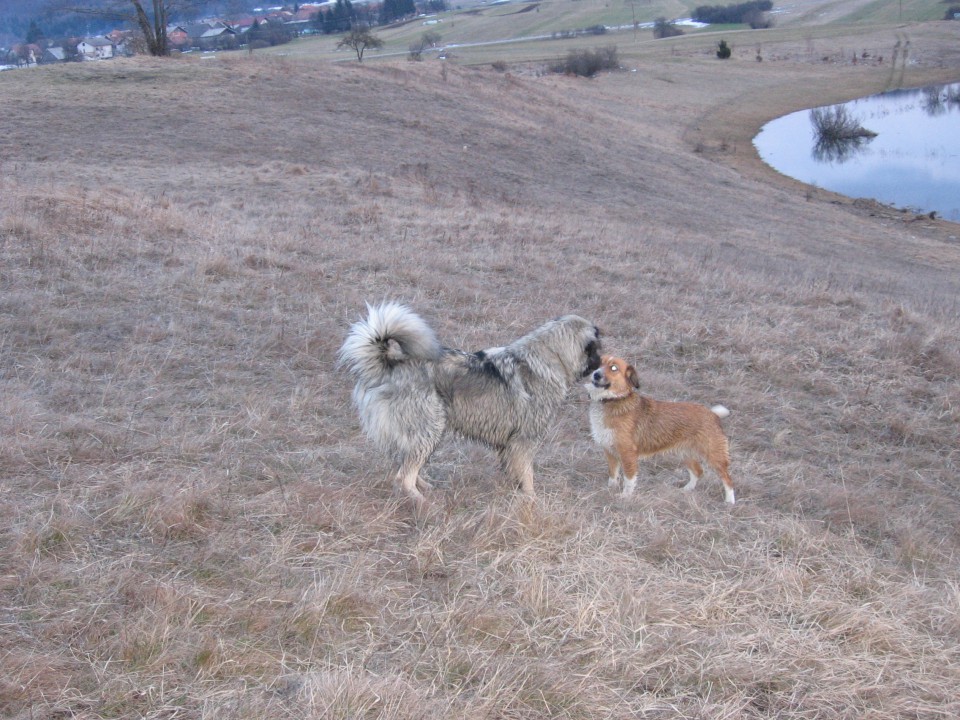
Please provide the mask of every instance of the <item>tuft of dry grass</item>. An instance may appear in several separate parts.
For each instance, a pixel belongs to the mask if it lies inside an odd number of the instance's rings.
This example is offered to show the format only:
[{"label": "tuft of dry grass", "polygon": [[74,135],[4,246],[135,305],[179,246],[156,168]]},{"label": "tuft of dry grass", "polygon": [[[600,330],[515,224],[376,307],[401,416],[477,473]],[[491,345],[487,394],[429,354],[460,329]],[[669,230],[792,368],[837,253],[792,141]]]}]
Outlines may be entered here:
[{"label": "tuft of dry grass", "polygon": [[[351,717],[384,718],[951,717],[960,714],[960,615],[958,454],[960,342],[956,226],[934,220],[922,227],[793,190],[790,184],[760,176],[743,152],[696,152],[691,139],[710,109],[800,76],[850,78],[813,60],[780,60],[759,67],[669,51],[646,71],[578,81],[450,67],[445,79],[430,65],[321,67],[243,57],[204,64],[140,60],[3,73],[3,91],[30,98],[47,131],[16,112],[0,116],[0,679],[0,713],[9,717]],[[574,390],[537,459],[537,502],[516,498],[485,449],[450,439],[427,468],[436,486],[420,515],[393,493],[391,465],[361,438],[346,379],[334,367],[336,349],[365,301],[404,298],[427,318],[447,344],[474,349],[503,343],[561,312],[579,312],[604,328],[606,346],[636,361],[644,390],[659,397],[725,403],[740,504],[727,509],[716,481],[685,495],[677,475],[652,463],[631,502],[607,494],[602,458],[588,437],[585,396]],[[909,28],[917,58],[929,56],[944,29]],[[177,101],[206,96],[223,112]],[[93,157],[110,180],[86,179]],[[93,109],[65,117],[64,105]]]}]

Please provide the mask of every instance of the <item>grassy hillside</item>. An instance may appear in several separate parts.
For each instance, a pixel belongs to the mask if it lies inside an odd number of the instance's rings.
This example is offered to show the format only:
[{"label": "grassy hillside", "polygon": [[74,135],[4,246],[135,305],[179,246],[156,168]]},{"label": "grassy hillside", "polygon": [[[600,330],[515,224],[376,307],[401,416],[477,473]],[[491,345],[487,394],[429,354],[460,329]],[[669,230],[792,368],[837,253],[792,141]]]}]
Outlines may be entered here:
[{"label": "grassy hillside", "polygon": [[[587,47],[603,44],[613,44],[625,48],[654,41],[650,27],[633,27],[634,22],[648,25],[658,18],[676,19],[690,17],[696,7],[703,5],[724,5],[700,0],[656,0],[645,2],[598,0],[546,0],[539,2],[513,2],[462,6],[450,2],[451,11],[427,18],[420,18],[389,28],[377,28],[375,34],[385,42],[384,49],[368,54],[368,58],[407,56],[411,44],[417,44],[425,32],[440,35],[439,47],[460,63],[503,61],[549,57],[566,53],[571,43],[554,39],[562,34],[602,25],[610,29],[604,36],[587,35],[575,43]],[[799,3],[776,4],[770,16],[776,28],[799,30],[816,35],[825,31],[849,32],[859,26],[942,19],[947,6],[939,0],[906,0],[902,3],[870,0],[808,0]],[[338,36],[313,36],[260,52],[296,57],[353,59],[350,52],[337,49]],[[747,26],[728,26],[698,30],[688,27],[683,30],[688,34],[741,31]]]},{"label": "grassy hillside", "polygon": [[[439,62],[320,63],[248,54],[48,67],[0,74],[0,94],[17,108],[0,116],[0,713],[7,717],[405,718],[950,717],[960,714],[959,460],[960,456],[960,226],[804,187],[762,168],[748,141],[761,121],[809,103],[960,76],[960,22],[764,33],[760,64],[753,35],[723,64],[712,57],[713,36],[624,49],[625,70],[590,81],[539,74],[539,65],[512,63],[506,72]],[[589,440],[585,394],[575,388],[537,459],[537,501],[519,500],[485,449],[449,438],[429,467],[437,487],[419,515],[392,490],[392,466],[363,440],[335,354],[350,323],[380,298],[402,298],[421,312],[447,344],[474,349],[500,344],[563,312],[578,312],[603,327],[607,347],[633,360],[650,395],[727,404],[738,504],[729,509],[713,477],[686,495],[672,466],[650,464],[630,502],[608,495],[602,454]],[[907,38],[911,63],[891,67],[891,47]],[[851,46],[889,60],[850,66]]]}]

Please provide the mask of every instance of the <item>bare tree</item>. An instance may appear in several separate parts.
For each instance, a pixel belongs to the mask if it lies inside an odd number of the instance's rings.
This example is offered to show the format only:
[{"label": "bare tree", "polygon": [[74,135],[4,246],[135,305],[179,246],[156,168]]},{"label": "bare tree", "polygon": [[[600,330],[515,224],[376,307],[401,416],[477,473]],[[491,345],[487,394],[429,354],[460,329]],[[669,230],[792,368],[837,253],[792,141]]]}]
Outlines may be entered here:
[{"label": "bare tree", "polygon": [[170,55],[170,46],[167,34],[167,29],[171,17],[196,8],[199,0],[109,0],[94,5],[77,3],[77,0],[56,0],[48,4],[48,12],[69,12],[91,15],[132,25],[138,29],[143,36],[145,46],[148,54],[160,57]]},{"label": "bare tree", "polygon": [[25,43],[14,46],[11,54],[16,57],[17,66],[29,66],[38,63],[42,54],[42,50],[38,45],[30,43]]},{"label": "bare tree", "polygon": [[372,34],[367,28],[354,28],[342,38],[338,43],[336,48],[349,47],[354,50],[358,58],[358,62],[362,62],[363,54],[367,48],[377,49],[383,47],[384,43],[381,39]]},{"label": "bare tree", "polygon": [[434,31],[429,30],[424,32],[419,40],[412,43],[409,45],[410,58],[418,61],[422,59],[422,54],[425,49],[435,47],[441,42],[441,35]]}]

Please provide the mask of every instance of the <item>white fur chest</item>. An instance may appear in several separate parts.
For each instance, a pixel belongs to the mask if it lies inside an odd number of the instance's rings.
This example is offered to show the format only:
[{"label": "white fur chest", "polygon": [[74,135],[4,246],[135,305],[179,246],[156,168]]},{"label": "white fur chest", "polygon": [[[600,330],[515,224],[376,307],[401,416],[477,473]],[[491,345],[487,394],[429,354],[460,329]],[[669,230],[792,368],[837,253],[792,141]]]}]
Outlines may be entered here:
[{"label": "white fur chest", "polygon": [[605,415],[602,403],[593,401],[590,405],[590,411],[589,415],[591,428],[591,434],[595,442],[602,447],[606,449],[613,449],[615,443],[613,430],[607,427],[605,420]]}]

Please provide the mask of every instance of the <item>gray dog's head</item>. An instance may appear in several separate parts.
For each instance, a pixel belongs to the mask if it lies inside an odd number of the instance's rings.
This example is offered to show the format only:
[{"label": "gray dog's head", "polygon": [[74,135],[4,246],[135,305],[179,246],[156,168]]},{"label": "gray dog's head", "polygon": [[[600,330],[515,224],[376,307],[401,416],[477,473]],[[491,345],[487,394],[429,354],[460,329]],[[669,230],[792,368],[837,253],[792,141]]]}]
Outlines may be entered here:
[{"label": "gray dog's head", "polygon": [[600,338],[600,330],[595,326],[591,326],[592,335],[589,335],[584,348],[585,366],[580,377],[586,377],[599,368],[602,364],[602,359],[601,354],[602,346]]},{"label": "gray dog's head", "polygon": [[586,366],[581,377],[586,377],[599,368],[602,364],[602,359],[601,354],[602,346],[600,338],[600,329],[593,325],[593,338],[588,341],[585,347],[584,352],[586,359]]},{"label": "gray dog's head", "polygon": [[545,350],[555,359],[560,360],[570,382],[574,382],[590,374],[601,365],[601,349],[600,330],[592,323],[577,315],[567,315],[549,322],[520,341],[531,354],[543,356]]}]

